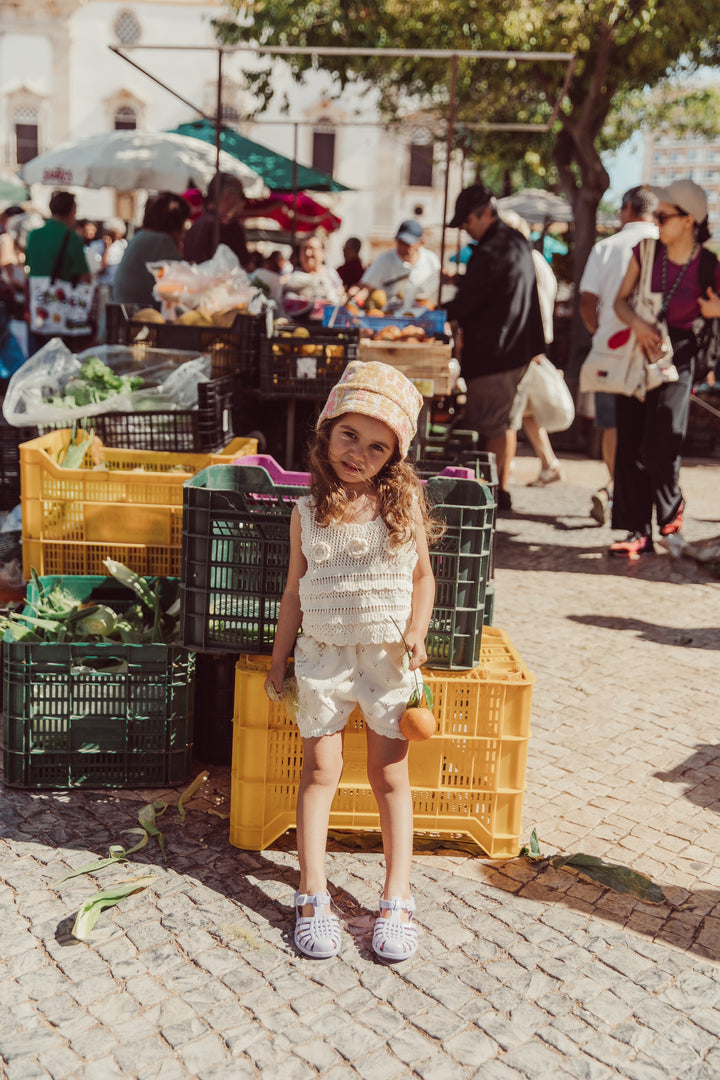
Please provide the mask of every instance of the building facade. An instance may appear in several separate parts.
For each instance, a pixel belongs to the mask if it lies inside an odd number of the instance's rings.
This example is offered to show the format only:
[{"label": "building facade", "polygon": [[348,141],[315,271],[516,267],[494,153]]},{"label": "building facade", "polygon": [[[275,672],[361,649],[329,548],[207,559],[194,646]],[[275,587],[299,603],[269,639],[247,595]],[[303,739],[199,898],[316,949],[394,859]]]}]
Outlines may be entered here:
[{"label": "building facade", "polygon": [[665,186],[675,180],[692,179],[707,193],[709,225],[712,236],[709,246],[716,247],[720,244],[720,136],[713,140],[706,140],[696,137],[661,134],[645,137],[643,171],[643,181],[654,186]]},{"label": "building facade", "polygon": [[[214,117],[217,105],[217,62],[211,18],[224,12],[223,5],[201,0],[21,0],[1,0],[0,11],[0,174],[13,179],[18,167],[44,151],[85,136],[118,129],[169,130],[203,112]],[[317,71],[305,87],[294,84],[282,62],[274,65],[276,96],[269,110],[256,120],[249,120],[255,106],[243,72],[263,61],[250,52],[223,56],[222,118],[245,135],[280,152],[326,171],[353,190],[321,198],[342,218],[343,226],[329,241],[333,261],[339,260],[343,239],[355,234],[364,241],[363,257],[367,260],[390,245],[399,222],[415,216],[426,227],[426,243],[439,252],[445,179],[445,150],[435,142],[429,117],[418,115],[391,129],[381,123],[372,96],[351,90],[336,100],[329,77]],[[101,218],[113,214],[137,221],[141,216],[146,192],[77,189],[80,217]],[[108,49],[109,45],[133,46],[160,45],[163,49],[128,54],[190,103],[185,103]],[[45,210],[52,189],[34,186],[32,203]],[[460,165],[451,168],[450,205],[462,184]],[[171,46],[206,45],[207,51],[172,50]],[[282,110],[283,98],[291,102],[288,113]]]}]

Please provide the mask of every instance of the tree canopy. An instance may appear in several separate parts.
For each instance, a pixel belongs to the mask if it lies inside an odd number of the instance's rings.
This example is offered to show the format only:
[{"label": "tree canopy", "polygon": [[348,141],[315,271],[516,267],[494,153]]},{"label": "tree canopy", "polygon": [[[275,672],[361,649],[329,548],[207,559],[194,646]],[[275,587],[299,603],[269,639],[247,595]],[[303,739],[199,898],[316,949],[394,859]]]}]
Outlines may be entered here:
[{"label": "tree canopy", "polygon": [[[464,59],[459,61],[456,100],[457,144],[482,163],[488,183],[505,173],[525,184],[536,176],[543,187],[555,180],[574,206],[576,236],[576,274],[580,273],[595,236],[595,213],[609,182],[600,154],[619,145],[644,121],[653,118],[701,132],[718,130],[720,96],[705,88],[689,98],[695,110],[679,111],[671,79],[659,97],[648,92],[676,72],[690,75],[700,63],[720,64],[717,0],[538,0],[371,0],[312,0],[302,5],[293,0],[228,0],[233,17],[215,23],[220,41],[296,46],[342,46],[358,48],[454,49],[571,52],[577,56],[576,68],[552,130],[544,133],[476,132],[477,122],[548,122],[566,71],[558,62]],[[380,52],[371,57],[288,57],[292,73],[299,79],[317,64],[332,74],[340,90],[349,83],[365,83],[377,90],[385,114],[396,117],[411,107],[433,110],[446,118],[449,107],[449,63],[417,57],[389,58]],[[249,75],[253,88],[264,103],[272,97],[272,74],[267,71]]]}]

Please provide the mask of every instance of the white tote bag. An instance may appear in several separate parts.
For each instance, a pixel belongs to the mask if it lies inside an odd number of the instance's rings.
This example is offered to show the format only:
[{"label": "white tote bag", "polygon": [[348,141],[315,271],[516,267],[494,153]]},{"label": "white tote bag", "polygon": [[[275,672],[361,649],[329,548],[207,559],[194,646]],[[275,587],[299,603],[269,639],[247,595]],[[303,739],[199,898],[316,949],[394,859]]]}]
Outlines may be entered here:
[{"label": "white tote bag", "polygon": [[[617,393],[644,398],[646,387],[646,361],[630,327],[618,320],[601,336],[596,333],[591,349],[580,370],[579,381],[580,392],[596,392]],[[656,321],[662,306],[662,294],[651,292],[651,278],[655,240],[643,240],[641,244],[641,261],[639,278],[629,302],[639,316],[650,323]]]}]

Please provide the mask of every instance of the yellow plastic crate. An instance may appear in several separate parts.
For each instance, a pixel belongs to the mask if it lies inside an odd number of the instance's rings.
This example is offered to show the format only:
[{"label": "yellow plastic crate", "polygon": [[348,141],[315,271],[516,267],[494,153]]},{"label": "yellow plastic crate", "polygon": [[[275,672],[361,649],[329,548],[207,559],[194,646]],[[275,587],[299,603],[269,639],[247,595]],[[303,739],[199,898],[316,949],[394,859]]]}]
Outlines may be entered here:
[{"label": "yellow plastic crate", "polygon": [[19,446],[22,517],[23,576],[29,580],[31,568],[41,575],[105,575],[104,558],[114,558],[142,575],[180,576],[181,554],[183,484],[191,475],[213,464],[230,464],[238,457],[257,454],[257,440],[237,437],[219,453],[209,454],[159,452],[101,447],[100,469],[96,467],[96,450],[87,451],[81,468],[65,469],[56,460],[71,435],[67,429],[54,431]]},{"label": "yellow plastic crate", "polygon": [[[479,665],[470,671],[424,670],[424,678],[432,688],[438,731],[429,741],[410,744],[409,758],[415,832],[445,836],[460,835],[472,838],[491,858],[512,858],[519,852],[533,680],[504,631],[486,626],[483,631]],[[270,702],[262,688],[271,660],[264,656],[242,656],[236,667],[230,827],[230,843],[242,849],[262,850],[295,824],[296,797],[302,768],[303,746],[297,727],[282,705]],[[330,828],[379,830],[379,814],[366,774],[366,745],[361,714],[356,709],[346,726],[343,775],[331,809]]]}]

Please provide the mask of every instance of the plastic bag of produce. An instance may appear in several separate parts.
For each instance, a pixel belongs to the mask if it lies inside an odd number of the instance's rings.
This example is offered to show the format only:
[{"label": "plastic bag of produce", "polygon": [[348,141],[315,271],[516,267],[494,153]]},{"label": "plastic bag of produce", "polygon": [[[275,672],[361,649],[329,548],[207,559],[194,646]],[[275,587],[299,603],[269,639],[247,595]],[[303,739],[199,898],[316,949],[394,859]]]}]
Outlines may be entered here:
[{"label": "plastic bag of produce", "polygon": [[102,346],[74,355],[59,338],[53,338],[36,353],[11,377],[3,405],[3,413],[8,423],[18,427],[51,424],[63,424],[106,413],[185,409],[197,407],[197,385],[210,379],[211,357],[138,346]]}]

